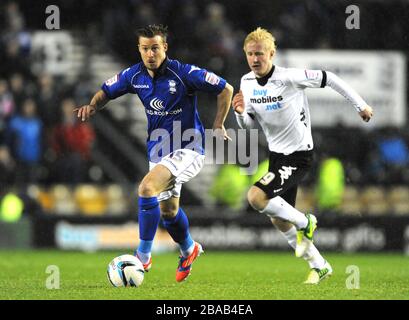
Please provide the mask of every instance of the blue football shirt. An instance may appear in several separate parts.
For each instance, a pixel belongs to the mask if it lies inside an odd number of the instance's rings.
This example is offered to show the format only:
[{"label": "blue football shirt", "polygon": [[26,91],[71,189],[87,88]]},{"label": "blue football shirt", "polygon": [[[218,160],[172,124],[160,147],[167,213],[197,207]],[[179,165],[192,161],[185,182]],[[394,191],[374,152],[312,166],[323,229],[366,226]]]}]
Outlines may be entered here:
[{"label": "blue football shirt", "polygon": [[187,148],[204,155],[205,140],[204,129],[197,110],[197,99],[196,92],[201,91],[218,94],[225,88],[226,80],[206,70],[190,64],[184,64],[176,60],[166,58],[156,73],[153,79],[142,62],[127,68],[104,83],[102,89],[109,99],[114,99],[127,93],[137,94],[144,105],[148,123],[147,153],[149,161],[158,162],[163,157],[177,149]]}]

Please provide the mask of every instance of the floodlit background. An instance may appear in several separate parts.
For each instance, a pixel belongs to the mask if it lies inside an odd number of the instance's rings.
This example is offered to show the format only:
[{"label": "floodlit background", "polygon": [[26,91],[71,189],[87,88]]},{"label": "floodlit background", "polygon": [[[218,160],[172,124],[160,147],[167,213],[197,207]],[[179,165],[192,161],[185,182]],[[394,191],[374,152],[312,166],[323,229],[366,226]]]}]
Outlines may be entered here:
[{"label": "floodlit background", "polygon": [[[110,102],[107,108],[87,123],[78,123],[72,112],[73,107],[88,103],[103,82],[125,68],[140,61],[136,45],[135,28],[153,23],[169,25],[169,57],[206,68],[225,78],[238,90],[241,76],[248,72],[242,46],[245,35],[259,26],[269,29],[276,37],[278,49],[275,61],[277,65],[333,71],[355,88],[375,110],[375,116],[369,124],[362,122],[352,107],[330,89],[308,90],[315,143],[315,165],[300,187],[297,203],[299,210],[316,214],[319,220],[316,246],[327,251],[392,251],[409,253],[409,152],[407,77],[409,2],[401,0],[377,1],[353,1],[359,9],[359,29],[346,28],[348,1],[186,1],[167,0],[145,1],[132,0],[112,1],[83,0],[77,1],[24,1],[0,1],[0,248],[50,248],[91,250],[106,249],[134,249],[138,242],[136,186],[148,169],[145,146],[146,120],[142,105],[136,96],[128,95]],[[192,236],[209,249],[264,249],[285,250],[289,246],[264,216],[249,208],[245,198],[248,187],[266,171],[267,146],[261,131],[257,156],[260,164],[256,177],[239,175],[240,165],[206,165],[200,174],[183,187],[181,203],[190,218]],[[216,112],[216,98],[199,93],[199,113],[206,128],[210,128]],[[45,11],[48,5],[57,5],[60,15],[60,30],[47,30],[45,21],[51,15]],[[175,249],[166,232],[159,230],[155,242],[155,251]],[[225,124],[227,128],[239,128],[231,111]]]}]

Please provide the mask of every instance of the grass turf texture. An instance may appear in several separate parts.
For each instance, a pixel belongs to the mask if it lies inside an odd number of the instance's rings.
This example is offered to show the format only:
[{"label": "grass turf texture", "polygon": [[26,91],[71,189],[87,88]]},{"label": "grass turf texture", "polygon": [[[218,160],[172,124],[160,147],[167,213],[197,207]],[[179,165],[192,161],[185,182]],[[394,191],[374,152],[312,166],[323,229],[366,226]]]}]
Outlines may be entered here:
[{"label": "grass turf texture", "polygon": [[[112,258],[125,252],[105,252],[89,253],[40,250],[41,251],[0,251],[0,299],[111,299],[164,300],[171,299],[230,300],[314,299],[409,299],[409,257],[396,254],[329,254],[325,257],[332,263],[334,275],[317,286],[309,286],[302,284],[308,272],[308,266],[302,259],[298,259],[289,253],[255,252],[207,252],[194,263],[192,274],[184,283],[175,283],[175,271],[178,260],[176,253],[167,253],[154,256],[152,270],[145,275],[144,283],[138,288],[113,288],[106,278],[106,268]],[[46,289],[46,281],[50,274],[45,271],[49,265],[59,266],[60,276],[60,289]],[[360,275],[360,289],[347,289],[346,282],[350,274],[345,271],[349,265],[358,266]]]}]

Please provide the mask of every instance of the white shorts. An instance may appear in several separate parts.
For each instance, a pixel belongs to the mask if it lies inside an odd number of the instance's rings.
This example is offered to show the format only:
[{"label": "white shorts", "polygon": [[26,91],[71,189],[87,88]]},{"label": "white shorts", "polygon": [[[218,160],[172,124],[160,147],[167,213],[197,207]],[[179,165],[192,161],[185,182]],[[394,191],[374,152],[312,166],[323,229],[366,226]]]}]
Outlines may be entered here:
[{"label": "white shorts", "polygon": [[205,156],[198,153],[189,149],[179,149],[162,158],[160,162],[157,163],[149,162],[149,170],[152,170],[155,166],[159,164],[163,165],[170,170],[170,171],[175,178],[175,182],[174,186],[170,189],[160,193],[158,197],[158,201],[162,201],[167,200],[172,197],[180,197],[182,185],[183,183],[187,182],[199,173],[203,166],[204,166]]}]

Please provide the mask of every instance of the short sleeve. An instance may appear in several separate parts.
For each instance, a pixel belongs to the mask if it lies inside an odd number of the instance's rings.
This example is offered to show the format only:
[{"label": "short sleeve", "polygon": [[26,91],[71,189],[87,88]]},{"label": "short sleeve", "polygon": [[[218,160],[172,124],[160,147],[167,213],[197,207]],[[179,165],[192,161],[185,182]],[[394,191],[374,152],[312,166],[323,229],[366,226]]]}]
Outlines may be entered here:
[{"label": "short sleeve", "polygon": [[321,88],[325,87],[326,83],[326,72],[322,70],[295,69],[291,69],[289,76],[289,79],[293,86],[301,89],[308,88]]},{"label": "short sleeve", "polygon": [[107,96],[110,99],[114,99],[125,94],[130,92],[129,89],[129,81],[127,77],[127,72],[129,68],[124,70],[118,74],[105,81],[101,87],[101,88]]},{"label": "short sleeve", "polygon": [[185,64],[183,70],[184,78],[188,86],[194,90],[201,91],[218,94],[225,88],[226,84],[226,80],[211,72],[205,69],[200,68],[193,65]]}]

